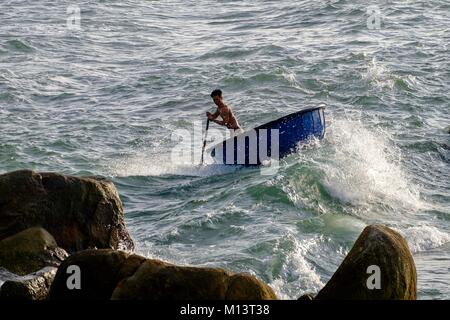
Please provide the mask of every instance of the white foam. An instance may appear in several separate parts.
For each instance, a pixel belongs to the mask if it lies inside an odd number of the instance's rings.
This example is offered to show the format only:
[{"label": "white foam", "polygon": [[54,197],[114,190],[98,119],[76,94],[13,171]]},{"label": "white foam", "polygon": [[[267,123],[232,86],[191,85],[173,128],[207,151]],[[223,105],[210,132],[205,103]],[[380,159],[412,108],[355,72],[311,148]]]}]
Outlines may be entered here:
[{"label": "white foam", "polygon": [[410,180],[401,165],[401,152],[390,141],[388,134],[380,129],[368,129],[360,121],[344,120],[334,120],[327,134],[327,139],[332,149],[332,154],[327,154],[328,160],[320,165],[325,173],[325,186],[333,196],[344,202],[356,205],[371,205],[375,203],[394,207],[405,206],[411,209],[419,209],[424,206],[420,199],[418,189]]},{"label": "white foam", "polygon": [[268,285],[272,288],[276,295],[279,300],[291,300],[296,298],[290,296],[284,292],[285,283],[283,279],[279,278],[277,278]]},{"label": "white foam", "polygon": [[137,154],[124,156],[122,159],[116,160],[113,164],[109,166],[109,173],[113,176],[125,177],[130,176],[152,176],[175,175],[198,176],[209,176],[233,172],[241,168],[234,166],[224,166],[207,163],[204,165],[189,163],[184,163],[180,161],[173,161],[169,156],[159,155],[157,156],[144,152]]},{"label": "white foam", "polygon": [[378,88],[383,89],[381,88],[386,88],[393,89],[395,84],[395,80],[392,75],[389,69],[381,63],[377,61],[374,57],[369,64],[366,70],[362,75],[363,79],[373,84]]},{"label": "white foam", "polygon": [[402,230],[395,229],[405,237],[412,252],[418,252],[427,251],[432,249],[437,248],[449,242],[450,242],[450,235],[447,233],[440,230],[435,227],[431,226],[421,225],[423,226],[410,227]]},{"label": "white foam", "polygon": [[[297,299],[298,296],[306,292],[318,292],[324,285],[314,267],[309,263],[305,257],[311,251],[315,249],[319,246],[322,239],[320,236],[304,240],[297,240],[292,235],[288,235],[287,240],[292,242],[294,246],[293,250],[287,254],[281,270],[281,276],[273,280],[270,284],[279,298],[284,299]],[[275,250],[283,250],[278,248]]]},{"label": "white foam", "polygon": [[289,71],[283,71],[282,74],[283,78],[287,80],[292,86],[298,85],[298,83],[296,77],[294,73]]},{"label": "white foam", "polygon": [[304,93],[309,94],[314,94],[314,92],[302,87],[297,80],[295,73],[286,69],[287,68],[283,68],[281,75],[289,84],[290,86],[299,90]]}]

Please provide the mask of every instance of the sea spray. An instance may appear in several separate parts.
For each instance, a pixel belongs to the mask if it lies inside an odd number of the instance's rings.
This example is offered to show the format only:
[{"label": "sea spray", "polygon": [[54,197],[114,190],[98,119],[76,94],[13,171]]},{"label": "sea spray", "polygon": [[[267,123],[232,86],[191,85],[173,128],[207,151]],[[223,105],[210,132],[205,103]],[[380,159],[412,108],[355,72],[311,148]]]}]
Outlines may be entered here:
[{"label": "sea spray", "polygon": [[359,206],[370,206],[374,204],[385,204],[394,208],[403,207],[414,210],[420,209],[422,205],[417,187],[410,180],[402,167],[401,154],[400,150],[389,140],[389,136],[381,129],[367,129],[361,121],[345,120],[335,120],[329,130],[327,141],[330,145],[329,160],[321,166],[325,176],[324,182],[327,188],[333,196],[344,202]]}]

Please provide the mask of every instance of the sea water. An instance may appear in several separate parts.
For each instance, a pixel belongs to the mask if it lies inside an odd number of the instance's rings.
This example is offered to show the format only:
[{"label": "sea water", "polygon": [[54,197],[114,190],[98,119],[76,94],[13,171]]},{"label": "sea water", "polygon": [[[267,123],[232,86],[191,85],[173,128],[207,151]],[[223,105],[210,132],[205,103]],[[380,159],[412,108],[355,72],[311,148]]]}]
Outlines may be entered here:
[{"label": "sea water", "polygon": [[[0,2],[0,173],[27,168],[40,171],[54,171],[75,175],[102,175],[114,180],[123,201],[126,223],[140,254],[185,265],[221,267],[237,272],[250,272],[269,284],[282,299],[295,299],[306,292],[317,293],[333,274],[365,226],[380,222],[400,232],[407,240],[418,270],[418,299],[450,299],[450,71],[450,5],[447,0],[415,1],[310,1],[76,1],[7,1]],[[173,150],[177,143],[172,134],[179,129],[192,130],[192,121],[205,121],[205,111],[215,111],[209,93],[218,87],[246,130],[306,107],[326,104],[327,131],[324,140],[301,147],[298,152],[282,160],[276,173],[264,176],[258,169],[207,165],[201,166],[191,161],[174,161]],[[221,128],[211,123],[211,130]]]}]

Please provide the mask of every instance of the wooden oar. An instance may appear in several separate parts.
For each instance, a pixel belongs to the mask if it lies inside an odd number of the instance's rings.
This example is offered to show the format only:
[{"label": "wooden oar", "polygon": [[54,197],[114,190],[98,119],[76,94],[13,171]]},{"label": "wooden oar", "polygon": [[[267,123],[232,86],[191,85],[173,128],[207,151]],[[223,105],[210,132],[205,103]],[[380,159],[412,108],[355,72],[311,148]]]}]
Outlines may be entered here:
[{"label": "wooden oar", "polygon": [[206,145],[206,141],[209,127],[209,119],[207,119],[205,134],[204,140],[203,143],[202,152],[201,161],[201,165],[203,165],[204,161],[204,153]]}]

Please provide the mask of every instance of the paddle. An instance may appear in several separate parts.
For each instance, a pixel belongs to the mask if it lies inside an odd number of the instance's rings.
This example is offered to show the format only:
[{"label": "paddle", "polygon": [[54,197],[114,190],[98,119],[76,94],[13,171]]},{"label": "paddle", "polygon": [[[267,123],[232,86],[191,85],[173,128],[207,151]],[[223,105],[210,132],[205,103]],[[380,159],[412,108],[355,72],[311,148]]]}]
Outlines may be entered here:
[{"label": "paddle", "polygon": [[209,127],[209,119],[207,119],[205,134],[204,140],[203,143],[202,152],[201,161],[201,165],[203,165],[204,159],[204,151],[205,151],[207,135]]}]

